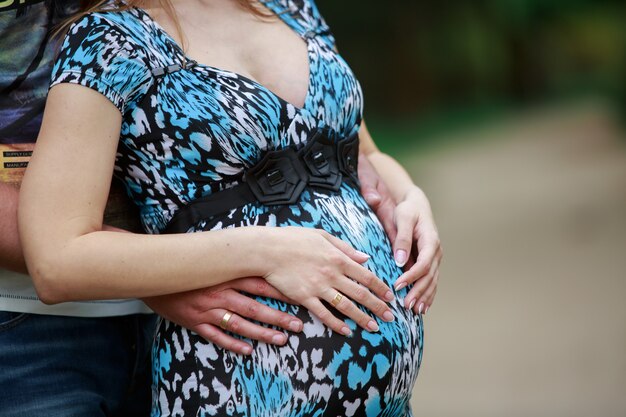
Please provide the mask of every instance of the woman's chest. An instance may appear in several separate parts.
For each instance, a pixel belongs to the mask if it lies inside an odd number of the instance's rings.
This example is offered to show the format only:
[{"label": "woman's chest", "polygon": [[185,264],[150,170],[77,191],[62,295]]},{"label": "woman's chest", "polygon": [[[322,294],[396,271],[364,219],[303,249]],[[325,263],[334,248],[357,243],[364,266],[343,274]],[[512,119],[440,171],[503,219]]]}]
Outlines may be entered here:
[{"label": "woman's chest", "polygon": [[184,161],[185,167],[200,170],[235,174],[259,160],[267,150],[278,149],[305,142],[309,130],[318,127],[329,127],[341,136],[348,136],[359,128],[362,109],[362,96],[359,84],[345,61],[323,41],[314,37],[307,40],[310,70],[302,107],[297,107],[264,85],[242,74],[206,65],[198,64],[156,77],[146,96],[124,118],[122,139],[133,151],[161,162]]},{"label": "woman's chest", "polygon": [[147,12],[146,19],[151,20],[155,27],[180,49],[184,49],[184,56],[203,66],[216,68],[243,76],[265,87],[276,95],[297,107],[303,107],[309,83],[310,69],[308,41],[303,35],[297,25],[290,25],[271,10],[258,3],[256,14],[232,1],[217,1],[208,3],[194,2],[181,3],[177,8],[178,27],[166,14],[154,12]]}]

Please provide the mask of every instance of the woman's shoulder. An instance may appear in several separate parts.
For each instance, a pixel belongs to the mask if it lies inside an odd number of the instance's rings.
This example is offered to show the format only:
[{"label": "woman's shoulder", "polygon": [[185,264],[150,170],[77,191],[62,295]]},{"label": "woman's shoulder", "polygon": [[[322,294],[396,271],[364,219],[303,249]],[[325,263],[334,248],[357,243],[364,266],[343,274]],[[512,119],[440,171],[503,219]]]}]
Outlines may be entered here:
[{"label": "woman's shoulder", "polygon": [[66,37],[86,37],[95,40],[99,38],[99,35],[110,35],[109,39],[120,35],[127,39],[138,43],[145,35],[146,28],[145,24],[135,9],[127,9],[125,10],[104,10],[87,13],[76,20],[69,28]]},{"label": "woman's shoulder", "polygon": [[148,56],[149,49],[144,41],[149,35],[142,26],[142,22],[130,10],[122,11],[103,11],[93,12],[83,15],[70,26],[56,58],[51,77],[51,87],[61,83],[81,84],[102,93],[123,112],[126,103],[147,88],[151,75]]}]

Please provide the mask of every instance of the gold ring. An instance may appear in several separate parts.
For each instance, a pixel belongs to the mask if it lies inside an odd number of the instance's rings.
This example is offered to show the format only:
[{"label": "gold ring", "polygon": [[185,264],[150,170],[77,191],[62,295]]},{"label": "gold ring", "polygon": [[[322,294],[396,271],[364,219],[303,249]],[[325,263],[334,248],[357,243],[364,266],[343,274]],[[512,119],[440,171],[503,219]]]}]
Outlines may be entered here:
[{"label": "gold ring", "polygon": [[232,316],[232,313],[230,312],[226,312],[223,317],[221,321],[219,326],[224,330],[228,330],[228,323]]},{"label": "gold ring", "polygon": [[343,296],[342,294],[338,292],[331,301],[331,304],[335,307],[340,303],[343,298]]}]

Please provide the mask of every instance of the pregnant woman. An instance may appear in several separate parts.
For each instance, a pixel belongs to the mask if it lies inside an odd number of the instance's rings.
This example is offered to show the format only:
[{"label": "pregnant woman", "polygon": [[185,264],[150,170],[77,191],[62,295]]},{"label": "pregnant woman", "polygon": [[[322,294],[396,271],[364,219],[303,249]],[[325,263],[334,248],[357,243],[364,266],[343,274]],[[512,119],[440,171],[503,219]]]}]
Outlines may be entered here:
[{"label": "pregnant woman", "polygon": [[[422,311],[432,303],[436,287],[439,249],[426,276],[401,271],[408,253],[395,256],[383,228],[359,192],[356,170],[359,145],[367,155],[377,151],[362,121],[362,91],[352,72],[336,50],[334,40],[312,0],[279,0],[263,2],[225,0],[203,1],[151,2],[100,3],[71,25],[56,63],[40,138],[23,185],[20,204],[20,230],[28,266],[42,299],[52,302],[79,299],[152,296],[196,289],[247,276],[260,276],[293,301],[293,305],[259,296],[258,301],[298,316],[305,324],[302,333],[291,335],[284,347],[255,342],[252,356],[228,352],[175,324],[163,319],[156,337],[153,354],[153,416],[410,416],[410,398],[421,360],[423,340]],[[139,207],[146,235],[102,231],[102,214],[112,171],[125,182],[128,193]],[[400,208],[422,204],[424,197],[394,160],[380,156],[374,163]],[[221,325],[228,329],[230,314],[225,310]]]}]

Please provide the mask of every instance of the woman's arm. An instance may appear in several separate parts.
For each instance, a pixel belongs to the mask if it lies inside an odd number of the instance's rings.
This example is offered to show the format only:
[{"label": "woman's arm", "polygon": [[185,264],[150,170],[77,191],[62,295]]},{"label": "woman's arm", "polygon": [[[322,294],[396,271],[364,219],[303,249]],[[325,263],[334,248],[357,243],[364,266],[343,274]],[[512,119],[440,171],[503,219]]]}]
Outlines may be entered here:
[{"label": "woman's arm", "polygon": [[394,219],[396,227],[396,234],[390,237],[393,243],[394,256],[399,266],[407,266],[404,274],[397,279],[395,287],[398,290],[411,283],[416,283],[405,298],[405,306],[419,313],[425,312],[433,303],[437,287],[439,272],[439,267],[443,254],[439,237],[429,202],[422,190],[416,186],[404,168],[394,159],[378,150],[364,122],[363,122],[359,133],[361,150],[372,164],[389,190],[397,205],[394,211]]},{"label": "woman's arm", "polygon": [[26,262],[38,292],[44,303],[83,299],[138,298],[197,289],[248,276],[261,276],[287,296],[303,305],[333,329],[343,332],[345,324],[333,316],[319,300],[330,302],[338,291],[347,295],[336,308],[366,327],[372,320],[346,298],[355,298],[382,318],[389,310],[385,303],[361,287],[348,277],[354,278],[385,300],[392,298],[388,288],[376,276],[361,265],[368,257],[323,231],[299,228],[246,227],[201,233],[174,235],[142,235],[101,231],[103,212],[113,169],[121,122],[120,111],[102,95],[88,88],[71,84],[61,84],[51,88],[37,146],[25,175],[20,195],[19,228]]},{"label": "woman's arm", "polygon": [[[19,224],[27,266],[44,301],[53,302],[75,299],[141,297],[192,289],[260,272],[257,254],[249,244],[258,231],[252,228],[238,230],[233,233],[198,234],[191,236],[150,236],[101,230],[103,214],[113,169],[121,122],[121,112],[100,94],[81,86],[65,84],[51,88],[37,145],[24,178],[20,195]],[[228,250],[235,245],[250,253],[245,264],[233,256],[240,251]],[[213,274],[198,274],[200,270],[213,272]]]}]

